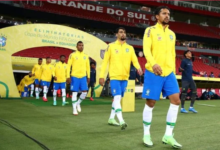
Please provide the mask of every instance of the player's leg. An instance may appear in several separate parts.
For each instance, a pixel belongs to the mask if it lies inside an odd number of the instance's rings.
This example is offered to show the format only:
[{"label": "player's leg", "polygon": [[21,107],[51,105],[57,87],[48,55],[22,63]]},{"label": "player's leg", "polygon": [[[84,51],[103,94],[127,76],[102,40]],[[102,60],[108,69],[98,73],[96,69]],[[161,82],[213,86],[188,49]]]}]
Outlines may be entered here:
[{"label": "player's leg", "polygon": [[62,106],[66,106],[65,105],[70,103],[66,102],[66,82],[62,82],[64,83],[61,83],[60,87],[62,91]]},{"label": "player's leg", "polygon": [[78,115],[77,108],[76,109],[77,103],[77,96],[79,89],[79,83],[80,83],[78,78],[72,77],[71,78],[71,82],[70,89],[72,92],[72,101],[73,111],[73,115]]},{"label": "player's leg", "polygon": [[112,107],[110,117],[108,121],[108,124],[111,125],[118,126],[119,124],[115,119],[116,112],[117,108],[116,105],[117,101],[120,101],[121,99],[121,94],[120,81],[118,80],[111,80],[110,83],[111,91],[113,98]]},{"label": "player's leg", "polygon": [[87,78],[85,77],[81,78],[80,81],[79,88],[81,92],[82,90],[82,92],[78,100],[77,105],[77,111],[80,112],[81,112],[81,106],[80,105],[82,102],[86,97],[88,89],[87,80]]},{"label": "player's leg", "polygon": [[192,91],[191,102],[189,110],[190,111],[194,113],[198,113],[197,112],[194,108],[194,106],[193,108],[196,99],[197,89],[196,85],[194,81],[193,80],[190,84],[190,86],[189,86]]},{"label": "player's leg", "polygon": [[94,101],[93,97],[94,91],[94,83],[92,82],[90,83],[91,89],[91,95],[90,100],[93,101]]},{"label": "player's leg", "polygon": [[59,83],[55,83],[54,81],[53,86],[53,105],[56,106],[57,104],[56,97],[57,99],[57,91],[59,88]]},{"label": "player's leg", "polygon": [[142,95],[143,98],[147,99],[145,105],[143,112],[143,124],[144,134],[143,139],[144,145],[149,147],[152,146],[153,146],[153,142],[151,141],[150,130],[152,119],[153,113],[153,109],[155,105],[156,101],[160,99],[160,95],[161,93],[164,80],[164,78],[159,76],[157,76],[153,73],[150,72],[146,70],[145,72],[144,79],[144,86],[143,90]]},{"label": "player's leg", "polygon": [[168,96],[170,100],[170,106],[168,110],[166,122],[167,122],[165,135],[164,136],[162,139],[162,141],[164,144],[168,144],[175,148],[179,148],[183,147],[177,142],[176,141],[173,136],[173,130],[177,119],[179,106],[181,102],[179,96],[179,88],[176,77],[175,77],[174,73],[171,73],[170,75],[166,77],[162,92],[163,92],[163,96]]},{"label": "player's leg", "polygon": [[33,97],[34,88],[34,84],[30,84],[32,85],[30,86],[31,92],[30,97]]},{"label": "player's leg", "polygon": [[23,97],[27,97],[28,89],[28,87],[24,87],[24,90]]},{"label": "player's leg", "polygon": [[184,106],[187,94],[187,93],[189,86],[190,83],[187,81],[182,81],[182,86],[181,101],[181,111],[179,112],[183,113],[187,113],[189,112],[185,110]]},{"label": "player's leg", "polygon": [[39,89],[39,84],[40,86],[39,81],[38,79],[35,79],[35,91],[36,99],[39,99],[39,92],[40,94]]},{"label": "player's leg", "polygon": [[48,90],[50,86],[50,82],[44,81],[42,81],[43,89],[44,96],[43,97],[43,101],[47,102],[48,100],[47,101],[47,96]]}]

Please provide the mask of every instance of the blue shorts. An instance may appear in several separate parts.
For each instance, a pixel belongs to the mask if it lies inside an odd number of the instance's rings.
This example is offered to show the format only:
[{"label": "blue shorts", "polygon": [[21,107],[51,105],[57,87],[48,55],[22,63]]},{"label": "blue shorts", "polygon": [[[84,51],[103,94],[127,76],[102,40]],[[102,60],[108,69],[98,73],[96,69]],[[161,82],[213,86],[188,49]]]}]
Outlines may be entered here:
[{"label": "blue shorts", "polygon": [[50,82],[44,81],[39,82],[41,83],[41,86],[47,86],[49,89],[50,85]]},{"label": "blue shorts", "polygon": [[123,97],[126,90],[126,89],[128,82],[127,80],[110,80],[110,82],[111,92],[113,96],[120,95]]},{"label": "blue shorts", "polygon": [[28,92],[28,89],[32,87],[30,86],[33,84],[31,84],[26,87],[24,87],[24,92]]},{"label": "blue shorts", "polygon": [[160,99],[160,95],[162,91],[163,96],[166,97],[174,94],[179,93],[179,88],[177,80],[173,72],[169,75],[165,77],[158,76],[153,73],[147,70],[145,71],[144,80],[144,86],[143,90],[142,97],[147,99],[158,100]]},{"label": "blue shorts", "polygon": [[55,83],[54,81],[53,88],[55,90],[62,89],[66,89],[66,82],[60,83]]},{"label": "blue shorts", "polygon": [[37,79],[35,79],[35,85],[40,85],[41,81]]},{"label": "blue shorts", "polygon": [[78,78],[74,77],[71,77],[71,83],[70,90],[75,92],[84,91],[88,91],[87,78],[87,77]]}]

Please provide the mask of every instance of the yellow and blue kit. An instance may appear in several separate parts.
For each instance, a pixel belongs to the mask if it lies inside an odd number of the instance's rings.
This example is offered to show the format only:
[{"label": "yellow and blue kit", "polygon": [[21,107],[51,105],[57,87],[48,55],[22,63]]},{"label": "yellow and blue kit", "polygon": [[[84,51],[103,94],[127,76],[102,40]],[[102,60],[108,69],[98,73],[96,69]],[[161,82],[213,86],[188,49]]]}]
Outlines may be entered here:
[{"label": "yellow and blue kit", "polygon": [[53,87],[55,90],[62,89],[66,89],[66,79],[70,77],[70,73],[68,65],[64,62],[63,64],[61,61],[55,64],[53,76],[57,78],[56,82],[54,79],[54,83]]},{"label": "yellow and blue kit", "polygon": [[119,95],[123,96],[127,86],[127,81],[129,77],[131,64],[132,62],[136,69],[140,69],[140,64],[139,66],[138,60],[133,47],[125,42],[126,43],[121,44],[118,40],[116,42],[110,43],[105,53],[104,58],[101,69],[100,78],[104,78],[105,71],[108,64],[109,62],[109,75],[110,79],[111,89],[113,96],[118,95]]},{"label": "yellow and blue kit", "polygon": [[68,63],[69,68],[73,67],[72,68],[71,75],[71,83],[70,90],[75,92],[82,91],[86,91],[88,90],[87,79],[88,78],[90,78],[90,65],[89,56],[84,53],[85,52],[75,51],[77,52],[73,53],[69,56]]},{"label": "yellow and blue kit", "polygon": [[35,84],[37,85],[41,84],[40,83],[41,78],[40,80],[41,76],[42,71],[41,73],[42,69],[41,70],[42,65],[36,64],[35,64],[32,70],[32,74],[34,74],[35,78]]},{"label": "yellow and blue kit", "polygon": [[42,69],[41,73],[42,71],[41,76],[41,86],[45,86],[50,87],[50,84],[54,70],[54,66],[51,64],[44,64],[43,66],[42,64],[41,71]]},{"label": "yellow and blue kit", "polygon": [[[168,26],[164,28],[161,24],[158,23],[154,26],[148,27],[145,31],[143,42],[143,47],[145,56],[147,60],[145,67],[146,68],[144,80],[144,87],[142,95],[143,98],[151,99],[155,100],[159,100],[161,91],[162,91],[164,97],[169,96],[176,93],[179,93],[179,89],[177,81],[175,75],[175,56],[176,58],[175,47],[176,37],[174,32],[169,29]],[[161,67],[163,73],[159,76],[154,74],[153,71],[153,67],[156,63],[157,64]]]}]

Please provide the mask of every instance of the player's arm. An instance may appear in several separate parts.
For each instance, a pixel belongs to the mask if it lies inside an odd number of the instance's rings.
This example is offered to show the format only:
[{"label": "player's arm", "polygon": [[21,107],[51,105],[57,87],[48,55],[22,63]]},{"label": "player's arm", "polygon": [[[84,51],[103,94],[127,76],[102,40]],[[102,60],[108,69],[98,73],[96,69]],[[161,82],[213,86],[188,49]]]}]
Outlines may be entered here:
[{"label": "player's arm", "polygon": [[[66,70],[70,71],[67,73],[70,75],[70,72],[73,60],[73,54],[74,53],[70,54],[67,65],[68,69]],[[71,80],[70,80],[70,76],[68,76],[69,78],[67,78],[67,83],[70,84]]]},{"label": "player's arm", "polygon": [[89,85],[90,79],[90,65],[89,56],[88,56],[86,64],[86,68],[87,76],[87,81]]},{"label": "player's arm", "polygon": [[176,74],[176,53],[175,49],[176,37],[174,33],[174,43],[172,52],[173,58],[173,65],[174,69],[173,67],[173,73]]},{"label": "player's arm", "polygon": [[145,31],[145,32],[143,40],[143,47],[145,58],[146,58],[148,63],[150,64],[153,69],[154,73],[159,75],[162,74],[162,70],[160,66],[157,64],[156,63],[152,55],[151,49],[152,45],[152,32],[150,28],[147,28]]},{"label": "player's arm", "polygon": [[35,64],[32,70],[32,75],[35,76],[35,69],[36,71]]},{"label": "player's arm", "polygon": [[185,60],[182,60],[181,63],[179,70],[179,72],[183,72],[186,64]]},{"label": "player's arm", "polygon": [[52,71],[52,77],[53,75],[55,82],[57,80],[56,73],[56,65],[55,63],[54,68]]},{"label": "player's arm", "polygon": [[134,48],[132,46],[132,55],[131,59],[134,66],[137,70],[140,75],[144,74],[143,73],[143,72],[140,66],[136,55],[135,52]]},{"label": "player's arm", "polygon": [[65,72],[65,75],[67,79],[70,78],[70,70],[67,64],[67,68]]},{"label": "player's arm", "polygon": [[105,52],[104,57],[101,68],[100,75],[99,83],[102,87],[104,84],[104,76],[107,65],[108,65],[111,53],[110,44],[107,48],[107,50]]}]

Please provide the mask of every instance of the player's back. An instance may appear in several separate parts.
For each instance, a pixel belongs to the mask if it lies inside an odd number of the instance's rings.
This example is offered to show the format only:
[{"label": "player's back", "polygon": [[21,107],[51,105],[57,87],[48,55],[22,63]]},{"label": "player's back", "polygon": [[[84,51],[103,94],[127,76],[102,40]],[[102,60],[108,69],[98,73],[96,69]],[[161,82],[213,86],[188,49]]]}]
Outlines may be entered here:
[{"label": "player's back", "polygon": [[24,77],[24,84],[28,86],[29,85],[33,83],[34,83],[35,79],[35,77],[33,76],[29,77],[31,76],[27,75]]},{"label": "player's back", "polygon": [[147,60],[147,62],[145,66],[146,69],[152,72],[154,72],[153,71],[152,67],[156,64],[160,65],[163,71],[162,76],[166,76],[170,74],[173,71],[175,71],[175,55],[176,57],[175,50],[175,39],[176,41],[175,33],[172,31],[167,27],[164,29],[162,25],[157,23],[155,26],[148,27],[145,31],[143,43],[143,47],[145,56]]}]

